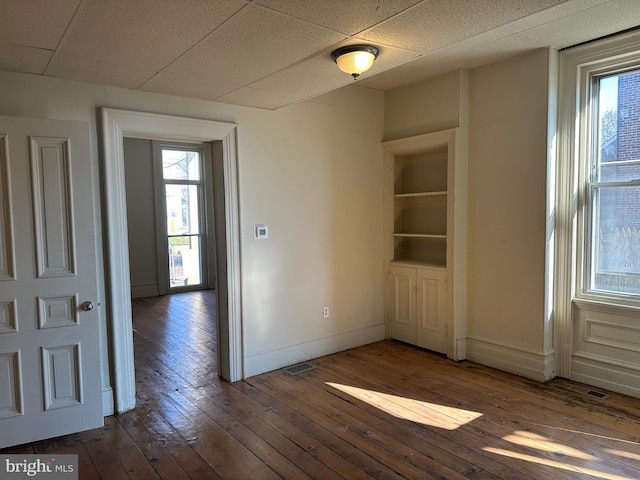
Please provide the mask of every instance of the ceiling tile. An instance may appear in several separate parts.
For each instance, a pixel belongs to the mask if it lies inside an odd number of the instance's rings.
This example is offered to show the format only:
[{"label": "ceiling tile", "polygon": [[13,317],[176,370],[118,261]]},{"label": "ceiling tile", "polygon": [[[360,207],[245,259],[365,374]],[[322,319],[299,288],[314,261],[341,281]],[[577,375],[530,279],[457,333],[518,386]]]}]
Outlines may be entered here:
[{"label": "ceiling tile", "polygon": [[410,62],[362,80],[362,84],[371,88],[386,90],[422,80],[440,73],[445,65],[449,65],[449,71],[464,67],[460,66],[450,66],[451,61],[444,62],[439,60],[481,45],[489,44],[504,38],[513,36],[516,31],[507,26],[501,26],[434,51]]},{"label": "ceiling tile", "polygon": [[230,84],[246,84],[271,74],[289,65],[305,58],[344,39],[344,35],[280,14],[260,6],[253,5],[235,16],[214,32],[209,37],[168,67],[168,71]]},{"label": "ceiling tile", "polygon": [[118,87],[135,89],[154,75],[155,71],[149,68],[118,65],[89,59],[63,52],[57,52],[44,73],[51,76],[71,79],[84,82],[105,84]]},{"label": "ceiling tile", "polygon": [[139,65],[160,70],[209,33],[246,4],[246,0],[183,0],[177,1],[155,0],[84,0],[61,43],[61,49],[66,52],[114,64]]},{"label": "ceiling tile", "polygon": [[510,27],[518,31],[524,31],[577,13],[607,2],[608,0],[569,0],[541,11],[534,15],[529,15],[516,20],[509,24]]},{"label": "ceiling tile", "polygon": [[2,0],[0,4],[0,42],[5,42],[17,45],[34,47],[52,50],[56,48],[76,10],[81,0],[18,0],[14,1]]},{"label": "ceiling tile", "polygon": [[418,5],[380,25],[364,32],[360,36],[374,43],[390,45],[423,53],[428,53],[499,26],[561,2],[563,0],[481,0],[470,2],[466,0],[432,0]]},{"label": "ceiling tile", "polygon": [[452,64],[458,65],[460,68],[469,69],[503,60],[524,53],[541,48],[546,48],[546,45],[542,42],[522,34],[515,34],[509,37],[497,40],[493,42],[473,48],[460,50],[435,62],[436,67],[438,64],[445,65],[447,69]]},{"label": "ceiling tile", "polygon": [[524,33],[559,49],[579,44],[590,40],[608,35],[613,31],[620,31],[631,28],[637,27],[640,22],[640,2],[636,0],[613,0],[602,4],[525,31]]},{"label": "ceiling tile", "polygon": [[304,97],[273,92],[263,91],[250,88],[242,88],[224,96],[215,99],[220,102],[273,110],[290,104],[295,103],[304,99]]},{"label": "ceiling tile", "polygon": [[18,46],[4,43],[0,43],[0,69],[27,73],[42,74],[53,54],[54,51],[29,47]]},{"label": "ceiling tile", "polygon": [[160,72],[139,88],[141,90],[158,93],[162,93],[211,100],[236,90],[240,86],[236,86],[180,75],[168,72]]},{"label": "ceiling tile", "polygon": [[442,57],[441,53],[438,51],[423,56],[413,61],[383,72],[371,77],[362,78],[359,82],[360,85],[381,90],[388,90],[420,81],[426,78],[433,76],[430,66],[436,61]]},{"label": "ceiling tile", "polygon": [[397,14],[418,3],[423,0],[360,0],[356,2],[352,0],[312,1],[268,0],[257,0],[258,4],[331,29],[350,35],[354,35],[392,16]]},{"label": "ceiling tile", "polygon": [[319,57],[314,57],[306,61],[284,69],[251,84],[251,88],[267,91],[302,96],[311,96],[349,84],[354,80],[350,77],[338,70],[332,60],[327,61]]}]

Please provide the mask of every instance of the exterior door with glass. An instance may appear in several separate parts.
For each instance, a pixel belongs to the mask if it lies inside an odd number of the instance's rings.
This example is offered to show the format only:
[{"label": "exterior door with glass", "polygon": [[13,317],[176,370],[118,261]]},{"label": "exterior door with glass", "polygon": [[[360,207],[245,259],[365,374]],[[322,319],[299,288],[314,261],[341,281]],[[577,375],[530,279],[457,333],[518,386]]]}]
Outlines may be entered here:
[{"label": "exterior door with glass", "polygon": [[158,246],[160,271],[166,274],[165,284],[168,292],[207,288],[207,229],[207,199],[205,181],[208,171],[208,145],[188,145],[166,144],[155,142],[154,148],[156,163],[161,165],[157,191],[158,205],[163,205],[162,212],[158,219]]}]

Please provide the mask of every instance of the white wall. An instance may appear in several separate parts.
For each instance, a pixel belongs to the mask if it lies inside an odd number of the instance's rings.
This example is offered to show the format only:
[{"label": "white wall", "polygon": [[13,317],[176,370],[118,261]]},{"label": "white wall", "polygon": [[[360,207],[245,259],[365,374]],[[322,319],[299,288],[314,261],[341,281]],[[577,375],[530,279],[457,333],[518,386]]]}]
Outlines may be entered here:
[{"label": "white wall", "polygon": [[469,359],[534,378],[545,379],[552,375],[551,352],[545,348],[545,304],[547,145],[549,51],[541,50],[472,70],[469,77],[470,92],[469,119],[468,289],[467,318]]},{"label": "white wall", "polygon": [[131,138],[124,138],[124,162],[127,203],[127,220],[129,247],[131,289],[132,298],[155,296],[159,295],[158,276],[158,263],[156,243],[156,211],[154,203],[153,153],[151,140]]},{"label": "white wall", "polygon": [[385,92],[385,128],[384,139],[389,140],[458,127],[460,111],[459,105],[460,95],[459,87],[460,77],[460,72],[452,72]]},{"label": "white wall", "polygon": [[[383,134],[383,92],[350,86],[315,99],[275,111],[269,111],[73,82],[0,71],[0,115],[89,121],[91,129],[91,161],[98,223],[101,219],[99,145],[96,121],[98,108],[102,106],[232,122],[238,123],[238,135],[242,287],[242,310],[246,376],[251,375],[317,356],[384,338],[382,268],[382,203],[383,173],[380,141]],[[102,263],[99,267],[101,333],[106,339],[107,321],[104,303],[104,271]],[[270,228],[268,240],[253,240],[252,225],[265,222]],[[104,384],[109,386],[106,350],[103,354]],[[330,318],[322,318],[322,308],[330,306]],[[104,258],[100,241],[96,246],[99,258]]]},{"label": "white wall", "polygon": [[[383,92],[352,87],[276,112],[255,111],[252,125],[239,120],[242,235],[243,316],[248,376],[278,365],[288,364],[294,359],[307,358],[384,338],[382,247],[382,202],[383,172],[380,141],[383,129]],[[269,240],[252,240],[251,233],[254,224],[268,224]],[[325,319],[322,314],[323,306],[330,306],[330,317]]]}]

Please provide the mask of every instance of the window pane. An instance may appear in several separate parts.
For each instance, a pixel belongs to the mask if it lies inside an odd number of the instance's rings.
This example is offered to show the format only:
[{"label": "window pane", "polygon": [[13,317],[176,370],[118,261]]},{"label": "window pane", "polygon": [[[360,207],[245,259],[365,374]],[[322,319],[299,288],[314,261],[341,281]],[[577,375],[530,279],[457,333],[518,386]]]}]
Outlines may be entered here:
[{"label": "window pane", "polygon": [[640,186],[627,186],[623,187],[595,188],[593,202],[594,207],[592,240],[593,250],[593,256],[591,278],[592,282],[591,289],[613,292],[640,294],[640,207]]},{"label": "window pane", "polygon": [[185,185],[167,184],[165,187],[165,192],[167,212],[167,232],[169,235],[190,234],[195,234],[199,233],[198,185]]},{"label": "window pane", "polygon": [[201,263],[200,256],[200,240],[199,236],[181,236],[177,237],[168,237],[169,262],[170,288],[185,286],[198,285],[202,283],[200,267]]},{"label": "window pane", "polygon": [[168,149],[162,149],[163,179],[176,180],[200,180],[200,163],[199,152]]},{"label": "window pane", "polygon": [[605,182],[622,182],[631,180],[640,179],[640,139],[638,135],[638,129],[640,125],[640,71],[636,71],[600,78],[598,86],[598,114],[599,154],[594,156],[596,181]]}]

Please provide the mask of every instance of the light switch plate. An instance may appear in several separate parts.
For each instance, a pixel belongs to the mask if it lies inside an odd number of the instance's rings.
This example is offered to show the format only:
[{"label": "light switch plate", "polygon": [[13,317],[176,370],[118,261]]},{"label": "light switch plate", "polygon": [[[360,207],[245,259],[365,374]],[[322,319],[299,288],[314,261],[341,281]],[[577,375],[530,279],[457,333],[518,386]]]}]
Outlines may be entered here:
[{"label": "light switch plate", "polygon": [[257,239],[264,239],[268,238],[268,226],[266,225],[254,225],[254,238]]}]

